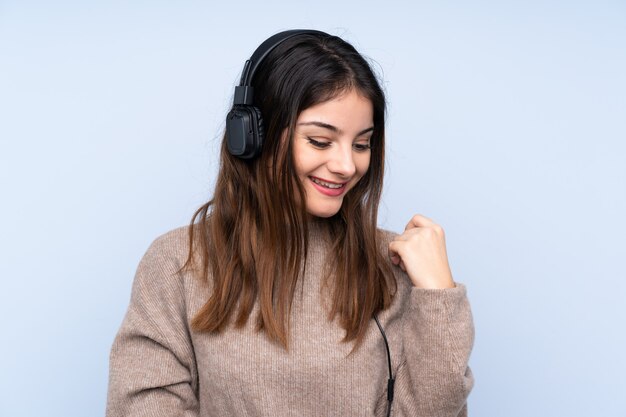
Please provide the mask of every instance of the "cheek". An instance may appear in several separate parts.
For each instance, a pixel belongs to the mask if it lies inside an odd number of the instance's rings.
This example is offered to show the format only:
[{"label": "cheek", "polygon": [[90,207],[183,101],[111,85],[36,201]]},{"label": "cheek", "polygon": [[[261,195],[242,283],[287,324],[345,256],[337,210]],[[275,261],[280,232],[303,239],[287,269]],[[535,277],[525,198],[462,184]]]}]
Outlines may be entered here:
[{"label": "cheek", "polygon": [[356,161],[357,171],[358,172],[360,177],[361,177],[366,174],[368,170],[370,165],[371,159],[371,154],[367,154],[369,155],[364,155]]},{"label": "cheek", "polygon": [[307,177],[309,169],[308,168],[306,164],[296,164],[294,168],[295,168],[295,173],[298,178],[302,181]]},{"label": "cheek", "polygon": [[307,151],[307,149],[302,147],[299,143],[293,144],[293,156],[294,168],[295,172],[298,177],[303,178],[307,176],[307,173],[310,169],[310,162],[312,158]]}]

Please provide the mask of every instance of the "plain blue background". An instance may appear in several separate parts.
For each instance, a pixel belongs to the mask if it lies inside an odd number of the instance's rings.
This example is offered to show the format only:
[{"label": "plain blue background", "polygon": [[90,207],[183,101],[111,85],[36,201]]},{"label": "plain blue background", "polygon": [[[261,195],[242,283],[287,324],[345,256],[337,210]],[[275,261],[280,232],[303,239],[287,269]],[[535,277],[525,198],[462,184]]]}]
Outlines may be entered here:
[{"label": "plain blue background", "polygon": [[245,60],[262,40],[278,31],[293,28],[317,28],[343,37],[374,61],[388,96],[388,167],[379,225],[400,232],[413,213],[425,214],[444,227],[453,276],[468,286],[477,331],[471,363],[477,382],[468,402],[472,416],[622,416],[626,407],[625,271],[626,243],[626,4],[618,1],[431,1],[319,1],[312,2],[244,1],[232,2],[152,1],[70,2],[0,1],[0,179],[1,183],[0,406],[1,417],[43,416],[76,417],[104,415],[110,347],[126,309],[136,266],[153,238],[189,221],[193,211],[210,197],[216,173],[217,151],[233,89]]}]

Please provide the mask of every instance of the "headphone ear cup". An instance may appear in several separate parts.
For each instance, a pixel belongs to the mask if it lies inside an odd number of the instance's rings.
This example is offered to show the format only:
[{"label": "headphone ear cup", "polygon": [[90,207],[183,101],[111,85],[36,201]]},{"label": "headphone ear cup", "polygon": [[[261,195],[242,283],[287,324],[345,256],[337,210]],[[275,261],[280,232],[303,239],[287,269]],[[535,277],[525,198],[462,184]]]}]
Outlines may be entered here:
[{"label": "headphone ear cup", "polygon": [[264,137],[264,131],[262,115],[259,109],[250,105],[237,105],[232,108],[227,117],[226,124],[227,142],[229,153],[242,159],[251,159],[258,155],[260,152]]}]

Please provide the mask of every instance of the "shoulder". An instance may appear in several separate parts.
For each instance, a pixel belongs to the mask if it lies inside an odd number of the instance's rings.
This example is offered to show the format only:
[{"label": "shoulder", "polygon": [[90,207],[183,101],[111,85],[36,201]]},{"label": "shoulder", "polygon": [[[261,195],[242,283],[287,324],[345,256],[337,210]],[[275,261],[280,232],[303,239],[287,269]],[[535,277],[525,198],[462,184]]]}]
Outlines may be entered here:
[{"label": "shoulder", "polygon": [[138,264],[135,276],[133,291],[137,292],[158,294],[167,288],[178,287],[181,283],[181,277],[180,270],[183,266],[187,258],[189,245],[188,241],[189,237],[188,231],[190,226],[180,226],[157,235],[150,243]]},{"label": "shoulder", "polygon": [[143,263],[147,262],[159,264],[163,266],[167,264],[180,267],[184,262],[188,253],[189,245],[189,226],[180,226],[162,233],[156,236],[149,245],[145,252],[141,261]]},{"label": "shoulder", "polygon": [[189,225],[174,228],[157,235],[150,244],[149,249],[154,252],[167,252],[174,253],[188,246],[189,232]]},{"label": "shoulder", "polygon": [[387,254],[388,245],[395,237],[399,235],[399,233],[385,229],[381,228],[377,228],[377,238],[379,247],[381,251],[385,254]]},{"label": "shoulder", "polygon": [[187,236],[187,227],[178,227],[159,234],[153,238],[138,263],[133,281],[129,306],[120,332],[131,333],[137,332],[141,334],[148,333],[156,340],[172,340],[176,337],[170,336],[171,329],[185,329],[187,325],[187,308],[188,298],[186,292],[186,274],[180,270],[186,260]]},{"label": "shoulder", "polygon": [[379,237],[382,241],[389,242],[395,237],[400,234],[399,233],[385,229],[381,228],[377,228],[377,232]]}]

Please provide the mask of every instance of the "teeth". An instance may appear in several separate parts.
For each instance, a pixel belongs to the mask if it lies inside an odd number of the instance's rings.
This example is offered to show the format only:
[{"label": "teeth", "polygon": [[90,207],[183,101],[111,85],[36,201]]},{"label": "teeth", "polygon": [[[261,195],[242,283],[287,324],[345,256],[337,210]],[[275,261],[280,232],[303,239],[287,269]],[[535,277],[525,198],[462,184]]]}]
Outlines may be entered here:
[{"label": "teeth", "polygon": [[336,189],[343,187],[343,184],[333,184],[322,181],[316,178],[310,177],[312,180],[314,182],[327,188]]}]

